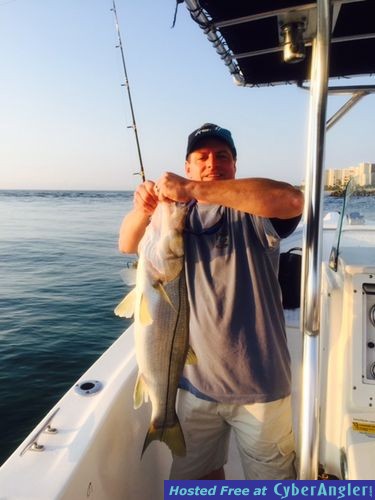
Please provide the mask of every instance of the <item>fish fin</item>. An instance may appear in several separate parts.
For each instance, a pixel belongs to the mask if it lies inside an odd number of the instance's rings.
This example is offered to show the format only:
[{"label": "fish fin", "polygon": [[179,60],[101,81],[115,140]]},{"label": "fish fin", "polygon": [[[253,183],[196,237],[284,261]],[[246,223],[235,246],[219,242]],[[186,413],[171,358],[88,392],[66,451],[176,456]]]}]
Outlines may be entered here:
[{"label": "fish fin", "polygon": [[194,351],[191,346],[189,346],[185,362],[187,364],[197,364],[197,357]]},{"label": "fish fin", "polygon": [[152,324],[153,320],[149,309],[149,303],[147,297],[143,294],[142,294],[140,303],[140,307],[139,318],[140,322],[143,326],[147,326],[151,324]]},{"label": "fish fin", "polygon": [[179,421],[176,415],[176,422],[173,427],[169,427],[157,429],[151,422],[151,424],[147,433],[144,443],[141,456],[142,457],[144,453],[148,446],[152,441],[157,440],[164,442],[169,448],[174,455],[181,456],[186,456],[186,446],[184,437],[182,429]]},{"label": "fish fin", "polygon": [[143,403],[148,401],[148,394],[146,385],[141,375],[139,373],[137,379],[137,380],[135,385],[133,397],[134,407],[134,409],[138,409]]},{"label": "fish fin", "polygon": [[114,312],[117,316],[129,318],[133,316],[135,307],[136,289],[134,288],[131,292],[124,297],[124,298],[118,305],[115,309]]},{"label": "fish fin", "polygon": [[162,283],[161,282],[157,282],[154,286],[153,284],[154,289],[157,290],[167,303],[172,307],[175,312],[177,312],[177,311],[171,300]]},{"label": "fish fin", "polygon": [[120,272],[121,279],[122,279],[124,283],[130,286],[132,286],[136,284],[136,280],[137,268],[135,267],[124,267]]}]

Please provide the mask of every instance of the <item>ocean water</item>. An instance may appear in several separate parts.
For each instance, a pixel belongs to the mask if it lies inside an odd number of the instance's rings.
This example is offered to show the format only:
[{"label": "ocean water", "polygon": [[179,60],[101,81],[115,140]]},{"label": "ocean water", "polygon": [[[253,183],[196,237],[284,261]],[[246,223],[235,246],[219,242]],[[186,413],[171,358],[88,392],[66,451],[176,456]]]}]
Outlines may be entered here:
[{"label": "ocean water", "polygon": [[[127,290],[119,274],[128,259],[117,251],[118,231],[122,218],[132,206],[132,192],[0,191],[0,419],[2,426],[0,457],[1,464],[52,407],[83,373],[129,325],[129,321],[115,317],[113,310]],[[343,199],[326,198],[324,211],[340,211]],[[374,200],[360,200],[364,209],[370,205],[374,208]]]},{"label": "ocean water", "polygon": [[0,464],[8,456],[66,391],[80,376],[129,325],[129,321],[115,317],[113,310],[126,292],[126,287],[119,274],[127,259],[117,251],[118,230],[123,216],[132,205],[132,192],[54,192],[0,191],[0,419],[3,429],[0,450]]}]

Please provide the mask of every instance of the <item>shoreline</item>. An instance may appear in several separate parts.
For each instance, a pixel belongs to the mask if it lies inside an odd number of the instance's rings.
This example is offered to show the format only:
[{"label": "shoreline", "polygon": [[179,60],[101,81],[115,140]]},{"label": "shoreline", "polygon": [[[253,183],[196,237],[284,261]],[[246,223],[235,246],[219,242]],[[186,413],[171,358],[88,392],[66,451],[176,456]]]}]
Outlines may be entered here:
[{"label": "shoreline", "polygon": [[[375,194],[375,189],[358,189],[354,191],[353,191],[351,195],[353,196],[362,197],[367,197],[374,196]],[[328,193],[328,196],[333,197],[344,197],[345,193],[345,188],[340,189],[330,190],[325,190],[325,193]]]}]

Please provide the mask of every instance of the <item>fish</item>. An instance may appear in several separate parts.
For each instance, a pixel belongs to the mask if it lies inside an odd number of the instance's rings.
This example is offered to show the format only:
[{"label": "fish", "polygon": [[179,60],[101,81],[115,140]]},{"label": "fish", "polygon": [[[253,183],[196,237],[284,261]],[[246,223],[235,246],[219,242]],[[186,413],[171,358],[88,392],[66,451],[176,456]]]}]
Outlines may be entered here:
[{"label": "fish", "polygon": [[138,408],[149,399],[152,405],[151,419],[142,450],[141,457],[151,442],[157,440],[164,442],[175,456],[183,456],[187,453],[183,432],[176,411],[176,401],[178,385],[185,363],[197,363],[196,357],[189,345],[189,308],[184,265],[184,242],[183,235],[187,205],[175,202],[159,201],[138,247],[138,262],[136,270],[136,286],[115,309],[116,315],[129,318],[134,315],[135,348],[138,367],[138,374],[134,392],[134,408]]}]

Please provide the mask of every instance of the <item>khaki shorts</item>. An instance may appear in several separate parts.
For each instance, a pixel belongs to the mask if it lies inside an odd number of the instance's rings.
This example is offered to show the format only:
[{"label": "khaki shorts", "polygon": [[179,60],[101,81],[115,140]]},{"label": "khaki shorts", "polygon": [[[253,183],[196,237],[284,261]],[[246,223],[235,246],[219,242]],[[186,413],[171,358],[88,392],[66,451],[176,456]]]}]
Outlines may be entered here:
[{"label": "khaki shorts", "polygon": [[294,466],[295,450],[291,413],[291,396],[271,402],[242,405],[215,403],[200,399],[185,390],[179,390],[178,401],[178,413],[184,434],[187,447],[187,457],[173,457],[173,461],[170,478],[175,480],[192,479],[198,479],[213,471],[222,467],[227,463],[230,432],[233,428],[246,480],[257,480],[295,479],[296,475]]}]

